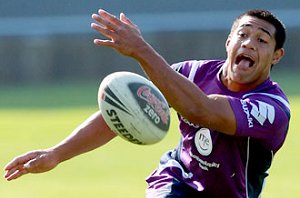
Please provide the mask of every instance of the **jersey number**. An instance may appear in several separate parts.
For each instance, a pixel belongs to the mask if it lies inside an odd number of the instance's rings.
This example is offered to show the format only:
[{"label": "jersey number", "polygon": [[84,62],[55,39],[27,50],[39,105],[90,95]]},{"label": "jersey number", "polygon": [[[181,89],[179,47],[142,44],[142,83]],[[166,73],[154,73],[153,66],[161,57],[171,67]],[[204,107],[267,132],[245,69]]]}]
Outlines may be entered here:
[{"label": "jersey number", "polygon": [[258,106],[252,103],[250,103],[252,107],[251,114],[261,125],[263,125],[267,118],[271,124],[273,124],[275,117],[275,108],[271,105],[261,101],[256,101],[258,102]]}]

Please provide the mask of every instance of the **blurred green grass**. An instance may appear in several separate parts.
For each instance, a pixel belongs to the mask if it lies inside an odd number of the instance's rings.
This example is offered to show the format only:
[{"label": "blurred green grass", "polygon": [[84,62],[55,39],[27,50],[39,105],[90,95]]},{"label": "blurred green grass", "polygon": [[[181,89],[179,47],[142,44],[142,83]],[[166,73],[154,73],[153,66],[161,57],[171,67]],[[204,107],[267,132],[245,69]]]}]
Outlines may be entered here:
[{"label": "blurred green grass", "polygon": [[[0,179],[0,198],[35,198],[39,197],[48,198],[89,197],[136,198],[145,197],[144,192],[146,188],[146,184],[144,180],[158,164],[160,156],[167,150],[176,146],[178,138],[176,114],[172,111],[172,118],[171,129],[166,138],[156,145],[146,146],[139,146],[128,143],[121,139],[117,138],[102,148],[77,157],[60,165],[55,169],[47,173],[34,175],[27,175],[17,180],[10,182]],[[1,168],[14,157],[30,150],[49,147],[57,143],[65,137],[80,123],[97,110],[97,96],[98,82],[89,83],[62,83],[39,85],[0,86],[0,164]],[[300,147],[298,141],[300,137],[298,120],[300,120],[300,97],[298,85],[300,81],[295,73],[284,75],[280,73],[275,73],[274,79],[279,82],[289,96],[292,109],[292,118],[289,133],[285,144],[275,157],[262,197],[267,198],[296,197],[300,196],[298,185],[300,158],[298,154]]]},{"label": "blurred green grass", "polygon": [[52,84],[46,83],[23,85],[24,84],[9,85],[0,84],[0,108],[3,109],[26,108],[26,109],[30,108],[34,109],[45,108],[75,107],[82,106],[91,106],[97,104],[97,94],[98,90],[99,82],[57,82]]},{"label": "blurred green grass", "polygon": [[[145,178],[155,168],[159,161],[159,157],[168,149],[173,148],[177,142],[177,133],[169,133],[165,139],[156,145],[148,146],[140,146],[131,144],[118,137],[107,145],[88,154],[82,155],[75,158],[62,164],[52,171],[44,174],[25,176],[17,180],[11,182],[7,182],[3,179],[0,180],[0,198],[34,198],[41,197],[46,198],[61,197],[65,198],[70,197],[121,197],[125,198],[144,197],[144,192],[146,188]],[[33,149],[45,148],[57,143],[87,117],[97,109],[93,107],[83,107],[79,108],[42,109],[38,110],[25,109],[19,110],[0,110],[1,127],[0,125],[1,134],[0,165],[2,167],[15,156]],[[177,127],[176,123],[171,125]],[[176,131],[175,127],[171,130]]]}]

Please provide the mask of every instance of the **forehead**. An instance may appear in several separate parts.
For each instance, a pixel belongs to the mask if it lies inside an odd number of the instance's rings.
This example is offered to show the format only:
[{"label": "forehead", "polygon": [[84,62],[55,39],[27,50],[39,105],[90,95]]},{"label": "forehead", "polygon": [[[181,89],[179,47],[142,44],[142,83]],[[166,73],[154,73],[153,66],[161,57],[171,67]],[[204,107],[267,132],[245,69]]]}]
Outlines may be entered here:
[{"label": "forehead", "polygon": [[238,25],[238,29],[244,27],[248,27],[258,31],[262,31],[268,34],[272,37],[274,37],[276,30],[274,26],[270,23],[264,20],[260,19],[256,17],[250,16],[244,16],[239,20]]}]

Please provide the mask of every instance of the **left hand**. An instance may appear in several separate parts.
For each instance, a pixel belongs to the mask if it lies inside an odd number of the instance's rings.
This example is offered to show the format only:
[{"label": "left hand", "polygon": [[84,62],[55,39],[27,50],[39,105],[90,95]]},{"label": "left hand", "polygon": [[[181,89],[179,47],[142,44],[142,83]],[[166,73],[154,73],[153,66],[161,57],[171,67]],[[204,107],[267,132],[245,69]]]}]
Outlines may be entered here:
[{"label": "left hand", "polygon": [[17,157],[7,164],[4,169],[7,172],[4,176],[8,181],[19,178],[23,175],[30,173],[39,173],[46,172],[56,167],[59,163],[52,149],[47,149],[49,150],[37,150],[26,153],[23,155]]},{"label": "left hand", "polygon": [[101,46],[110,47],[116,50],[124,55],[133,57],[137,56],[138,51],[142,49],[148,45],[144,40],[138,27],[127,18],[125,14],[121,13],[119,18],[109,13],[102,9],[99,9],[98,14],[93,14],[92,17],[96,23],[91,23],[91,27],[95,30],[109,39],[94,39],[94,43]]}]

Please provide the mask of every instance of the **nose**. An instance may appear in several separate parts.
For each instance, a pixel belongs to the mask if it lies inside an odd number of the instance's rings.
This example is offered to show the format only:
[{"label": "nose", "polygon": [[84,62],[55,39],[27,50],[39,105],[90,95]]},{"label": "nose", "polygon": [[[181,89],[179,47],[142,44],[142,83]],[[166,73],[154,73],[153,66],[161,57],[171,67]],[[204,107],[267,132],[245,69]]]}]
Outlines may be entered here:
[{"label": "nose", "polygon": [[248,38],[242,41],[242,47],[244,48],[253,49],[251,50],[256,50],[255,43],[252,38]]}]

